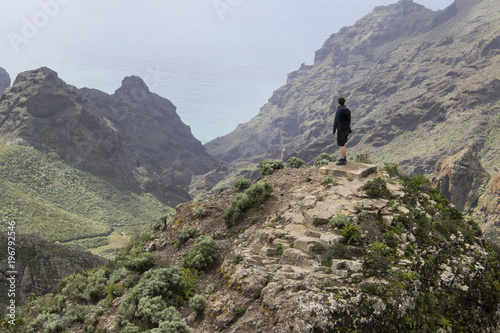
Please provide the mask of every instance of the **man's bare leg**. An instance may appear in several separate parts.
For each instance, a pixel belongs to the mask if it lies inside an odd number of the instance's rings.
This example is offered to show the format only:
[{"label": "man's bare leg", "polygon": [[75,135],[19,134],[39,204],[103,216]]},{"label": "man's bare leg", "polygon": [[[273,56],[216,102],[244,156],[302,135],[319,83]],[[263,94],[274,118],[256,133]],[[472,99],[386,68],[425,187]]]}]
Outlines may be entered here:
[{"label": "man's bare leg", "polygon": [[344,159],[345,161],[346,157],[346,147],[345,145],[340,147],[341,159]]}]

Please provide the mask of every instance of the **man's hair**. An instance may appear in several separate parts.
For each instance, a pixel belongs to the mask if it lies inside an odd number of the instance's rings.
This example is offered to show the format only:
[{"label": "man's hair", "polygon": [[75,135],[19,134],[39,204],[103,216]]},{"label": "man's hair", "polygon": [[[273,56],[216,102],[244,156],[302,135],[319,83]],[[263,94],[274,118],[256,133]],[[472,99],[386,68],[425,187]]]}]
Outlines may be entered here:
[{"label": "man's hair", "polygon": [[338,99],[338,103],[341,105],[345,105],[345,98],[343,97],[339,97]]}]

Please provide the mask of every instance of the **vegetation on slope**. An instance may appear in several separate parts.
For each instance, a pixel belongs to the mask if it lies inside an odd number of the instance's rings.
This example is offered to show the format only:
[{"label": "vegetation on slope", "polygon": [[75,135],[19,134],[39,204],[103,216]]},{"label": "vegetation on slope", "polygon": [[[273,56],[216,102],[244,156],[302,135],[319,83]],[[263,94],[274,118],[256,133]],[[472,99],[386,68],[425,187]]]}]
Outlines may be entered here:
[{"label": "vegetation on slope", "polygon": [[0,146],[0,153],[0,200],[2,204],[0,208],[1,230],[6,230],[6,221],[16,221],[18,233],[36,233],[45,239],[54,241],[67,242],[85,239],[98,239],[97,244],[91,241],[89,245],[79,244],[84,247],[94,247],[107,241],[101,237],[109,235],[114,229],[130,234],[134,234],[154,223],[158,217],[165,215],[170,209],[158,201],[151,194],[135,193],[125,187],[121,188],[86,172],[70,167],[53,152],[43,153],[31,147],[15,146]]},{"label": "vegetation on slope", "polygon": [[[121,332],[190,332],[189,326],[202,330],[221,331],[230,328],[237,331],[249,323],[259,326],[257,331],[272,331],[271,327],[301,330],[297,325],[303,322],[316,331],[333,331],[422,332],[451,329],[455,331],[487,331],[495,325],[500,302],[500,257],[489,247],[477,225],[451,206],[439,191],[432,188],[428,179],[420,175],[398,178],[384,173],[365,181],[337,179],[335,184],[323,184],[323,179],[314,170],[303,168],[278,170],[262,179],[273,186],[274,191],[268,200],[242,217],[237,228],[226,228],[223,218],[224,207],[228,207],[239,191],[235,189],[201,202],[182,205],[177,208],[177,215],[164,231],[148,231],[132,242],[115,261],[100,269],[85,273],[71,275],[64,279],[52,294],[32,301],[22,312],[25,322],[16,327],[8,327],[12,332],[59,331],[63,330],[93,332],[115,327]],[[348,216],[334,215],[329,223],[313,225],[316,233],[344,235],[343,241],[325,246],[315,243],[308,260],[318,259],[324,267],[324,273],[315,268],[306,274],[295,274],[289,265],[281,263],[280,259],[299,250],[299,241],[286,243],[287,228],[290,224],[284,213],[307,208],[299,203],[316,198],[315,206],[332,199],[339,193],[353,191],[354,187],[362,189],[366,185],[367,193],[354,196]],[[267,257],[250,256],[245,244],[259,245],[274,236],[283,237]],[[390,223],[369,206],[370,199],[376,205],[386,202],[385,210],[397,212]],[[347,276],[341,278],[336,271],[339,264],[345,265],[362,264],[355,272],[345,269]],[[180,242],[178,234],[193,228],[199,236],[195,242],[192,231]],[[405,191],[400,197],[385,189],[396,187]],[[395,165],[389,165],[386,171],[395,176],[399,173]]]}]

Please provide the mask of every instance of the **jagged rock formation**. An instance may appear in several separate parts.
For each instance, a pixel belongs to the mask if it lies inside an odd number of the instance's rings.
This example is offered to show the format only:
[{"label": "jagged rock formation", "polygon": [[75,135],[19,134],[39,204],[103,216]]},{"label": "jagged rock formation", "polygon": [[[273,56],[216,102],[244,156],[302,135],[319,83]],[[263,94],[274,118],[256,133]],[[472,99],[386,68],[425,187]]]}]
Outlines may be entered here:
[{"label": "jagged rock formation", "polygon": [[131,185],[136,183],[133,176],[130,155],[122,141],[118,132],[109,121],[100,116],[95,108],[75,87],[68,85],[58,77],[56,72],[44,67],[34,71],[30,71],[19,74],[11,88],[6,91],[0,100],[0,134],[7,144],[15,144],[24,142],[38,149],[46,150],[52,149],[70,164],[111,180],[118,181]]},{"label": "jagged rock formation", "polygon": [[495,176],[491,177],[491,181],[487,184],[482,186],[479,191],[481,196],[479,199],[479,203],[474,212],[473,217],[479,220],[483,221],[482,227],[486,236],[497,244],[500,244],[500,174],[497,169]]},{"label": "jagged rock formation", "polygon": [[[261,182],[269,182],[274,189],[270,200],[248,213],[229,228],[224,224],[223,213],[239,192],[233,189],[223,192],[205,201],[179,205],[174,219],[166,229],[155,234],[156,238],[148,243],[138,243],[124,259],[137,266],[142,260],[136,255],[145,251],[155,254],[155,266],[139,278],[138,273],[128,273],[118,264],[111,273],[105,270],[88,275],[87,281],[100,281],[102,299],[98,304],[109,304],[97,313],[91,305],[76,305],[66,301],[67,308],[51,315],[50,320],[64,330],[77,331],[92,328],[115,332],[127,330],[139,332],[158,327],[177,327],[179,332],[344,332],[352,331],[405,332],[417,328],[421,331],[448,331],[493,332],[498,329],[498,317],[500,313],[499,256],[488,248],[478,226],[464,220],[457,210],[448,206],[444,197],[419,178],[410,181],[390,180],[385,172],[359,181],[335,177],[328,182],[314,168],[296,170],[286,169],[261,178]],[[180,306],[181,295],[173,300],[172,293],[185,291],[168,288],[153,292],[153,285],[169,286],[179,280],[179,274],[164,267],[181,266],[183,255],[193,249],[197,243],[192,237],[209,236],[216,242],[217,258],[197,279],[189,268],[182,271],[184,282],[190,283],[191,293],[204,295],[207,301],[195,311],[186,302]],[[367,192],[379,177],[385,178],[388,191],[384,198],[373,198],[375,192]],[[73,306],[89,313],[89,320],[84,325],[70,318],[68,308]],[[105,287],[111,281],[123,287],[112,302],[107,301]],[[52,295],[42,302],[50,303],[50,298],[77,300],[79,296],[67,291],[59,295]],[[40,327],[43,314],[31,311],[27,323]],[[75,277],[67,280],[64,285],[85,284],[87,280]],[[178,309],[165,311],[165,305],[176,303]],[[190,235],[181,241],[180,235],[190,228]],[[167,272],[164,280],[159,281],[153,277]]]},{"label": "jagged rock formation", "polygon": [[[46,241],[36,235],[25,234],[17,236],[15,245],[17,261],[15,262],[17,287],[16,289],[18,300],[24,302],[33,293],[39,296],[50,292],[57,284],[59,280],[71,273],[88,270],[99,267],[105,264],[106,260],[103,258],[84,251]],[[6,272],[10,271],[8,264],[7,256],[3,256],[0,261],[0,291],[2,296],[0,300],[2,304],[6,304],[7,291],[9,285],[6,280],[8,276]],[[1,246],[3,253],[7,253],[7,235],[0,232]]]},{"label": "jagged rock formation", "polygon": [[121,134],[122,140],[132,148],[137,157],[137,164],[146,166],[158,175],[162,183],[184,187],[188,187],[193,175],[204,174],[216,168],[219,163],[216,159],[207,154],[200,141],[193,136],[189,127],[182,122],[176,111],[176,107],[168,100],[152,93],[141,78],[135,76],[124,79],[120,88],[112,95],[107,95],[98,91],[86,89],[82,91],[97,106],[102,115],[111,121]]},{"label": "jagged rock formation", "polygon": [[[487,170],[500,162],[499,155],[500,139],[494,128],[498,127],[497,113],[500,95],[500,73],[497,64],[500,54],[500,2],[492,0],[458,0],[443,11],[433,12],[408,0],[402,0],[395,4],[378,8],[352,26],[344,28],[331,36],[317,52],[313,66],[303,66],[297,71],[289,74],[287,83],[277,90],[255,118],[228,135],[205,144],[209,153],[227,162],[242,161],[258,161],[264,158],[278,158],[283,150],[290,154],[306,146],[322,147],[323,151],[337,149],[331,142],[331,126],[334,117],[329,110],[332,101],[341,95],[346,97],[353,116],[353,134],[348,145],[350,152],[368,152],[375,163],[384,161],[399,163],[404,171],[423,173],[426,169],[430,170],[442,155],[452,155],[463,149],[469,140],[476,140],[483,164]],[[307,155],[308,148],[301,151]]]},{"label": "jagged rock formation", "polygon": [[137,77],[125,78],[122,86],[111,96],[96,90],[84,89],[79,90],[58,78],[57,73],[47,68],[40,69],[19,74],[12,87],[7,90],[0,100],[0,134],[5,144],[27,144],[42,150],[53,150],[70,164],[117,183],[152,193],[163,202],[175,205],[190,199],[187,189],[193,176],[206,173],[218,166],[218,161],[206,153],[200,142],[193,137],[188,126],[184,125],[176,113],[175,106],[169,101],[151,92],[142,80]]},{"label": "jagged rock formation", "polygon": [[6,70],[0,67],[0,95],[10,86],[11,80],[10,82],[10,77]]},{"label": "jagged rock formation", "polygon": [[471,213],[473,208],[476,207],[480,195],[479,191],[482,186],[489,181],[489,176],[482,166],[479,159],[477,146],[473,143],[469,143],[461,152],[453,156],[443,156],[437,163],[435,167],[435,172],[431,176],[431,180],[436,188],[442,191],[446,198],[460,210],[466,213]]}]

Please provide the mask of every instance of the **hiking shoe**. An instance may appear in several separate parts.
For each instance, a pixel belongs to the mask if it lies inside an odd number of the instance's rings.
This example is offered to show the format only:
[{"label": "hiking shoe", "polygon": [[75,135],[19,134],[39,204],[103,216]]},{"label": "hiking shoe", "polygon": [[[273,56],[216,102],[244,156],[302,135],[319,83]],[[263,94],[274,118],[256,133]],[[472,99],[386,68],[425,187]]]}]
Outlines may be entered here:
[{"label": "hiking shoe", "polygon": [[339,161],[335,164],[338,165],[346,165],[347,163],[346,159],[339,159]]}]

